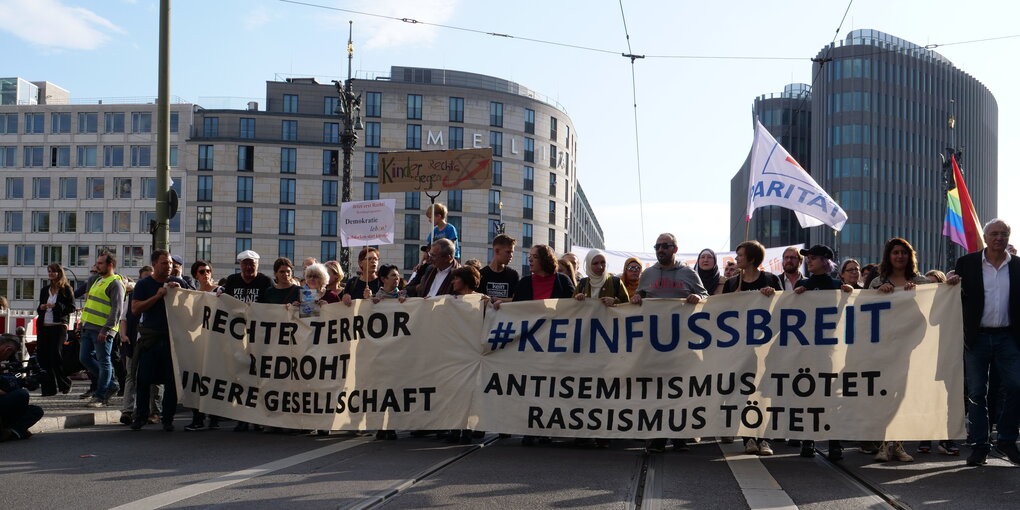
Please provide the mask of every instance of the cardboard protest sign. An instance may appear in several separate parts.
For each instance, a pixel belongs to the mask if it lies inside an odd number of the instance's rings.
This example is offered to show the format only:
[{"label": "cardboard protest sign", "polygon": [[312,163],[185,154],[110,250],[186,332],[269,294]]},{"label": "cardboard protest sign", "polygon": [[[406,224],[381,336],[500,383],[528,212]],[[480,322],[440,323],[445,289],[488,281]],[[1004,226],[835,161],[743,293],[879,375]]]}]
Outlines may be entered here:
[{"label": "cardboard protest sign", "polygon": [[459,190],[472,189],[490,189],[492,181],[492,148],[436,151],[420,151],[380,153],[379,178],[379,187],[381,192],[401,192]]}]

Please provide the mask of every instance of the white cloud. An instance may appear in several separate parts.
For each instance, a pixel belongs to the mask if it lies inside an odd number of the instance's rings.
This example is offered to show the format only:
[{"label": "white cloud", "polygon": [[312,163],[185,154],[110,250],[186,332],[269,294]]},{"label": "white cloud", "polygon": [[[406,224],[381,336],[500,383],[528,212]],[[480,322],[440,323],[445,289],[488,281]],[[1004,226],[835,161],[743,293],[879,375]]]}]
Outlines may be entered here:
[{"label": "white cloud", "polygon": [[268,10],[263,6],[259,6],[246,14],[242,22],[245,29],[251,31],[262,27],[271,20],[271,16]]},{"label": "white cloud", "polygon": [[[428,43],[436,39],[441,28],[418,23],[407,23],[391,19],[360,15],[349,13],[336,12],[321,19],[330,27],[343,26],[343,36],[346,41],[348,20],[354,20],[355,44],[366,49],[379,49]],[[457,10],[458,0],[393,0],[385,2],[371,1],[362,1],[350,6],[351,10],[400,18],[408,18],[422,22],[442,24],[449,22]]]},{"label": "white cloud", "polygon": [[31,43],[47,48],[93,50],[104,44],[110,37],[109,33],[124,33],[124,31],[110,21],[87,9],[68,6],[57,0],[0,0],[0,29],[8,32]]}]

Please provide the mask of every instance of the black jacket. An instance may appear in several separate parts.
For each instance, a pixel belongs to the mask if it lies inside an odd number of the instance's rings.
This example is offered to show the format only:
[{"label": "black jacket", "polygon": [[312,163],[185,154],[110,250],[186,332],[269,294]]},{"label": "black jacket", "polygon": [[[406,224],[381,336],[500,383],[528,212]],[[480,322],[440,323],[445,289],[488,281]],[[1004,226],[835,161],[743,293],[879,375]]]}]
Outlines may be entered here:
[{"label": "black jacket", "polygon": [[[70,285],[66,285],[58,290],[56,303],[53,309],[53,315],[55,323],[69,324],[70,316],[75,312],[74,296],[74,292]],[[50,285],[46,285],[40,290],[39,305],[37,308],[40,320],[44,318],[46,311],[43,307],[48,302]]]},{"label": "black jacket", "polygon": [[[975,338],[983,312],[985,299],[983,282],[982,265],[983,251],[977,251],[960,257],[957,261],[955,270],[961,279],[964,331],[965,344],[970,345]],[[1013,256],[1008,263],[1009,279],[1010,286],[1008,312],[1011,334],[1020,343],[1020,258]]]}]

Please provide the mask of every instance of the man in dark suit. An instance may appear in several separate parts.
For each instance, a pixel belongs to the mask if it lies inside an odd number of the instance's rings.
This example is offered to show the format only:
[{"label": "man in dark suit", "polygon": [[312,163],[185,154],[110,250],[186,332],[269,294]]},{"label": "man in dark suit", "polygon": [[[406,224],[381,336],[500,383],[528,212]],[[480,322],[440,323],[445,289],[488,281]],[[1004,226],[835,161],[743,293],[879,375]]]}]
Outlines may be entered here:
[{"label": "man in dark suit", "polygon": [[430,257],[432,262],[417,285],[409,289],[412,296],[419,297],[430,297],[452,294],[452,270],[461,267],[454,258],[455,248],[453,242],[447,239],[439,239],[432,244],[430,251]]},{"label": "man in dark suit", "polygon": [[996,449],[1015,464],[1020,464],[1020,453],[1016,445],[1020,423],[1020,258],[1013,257],[1006,251],[1011,227],[1004,221],[996,218],[984,226],[985,249],[959,257],[954,274],[947,283],[960,283],[962,287],[965,351],[964,355],[967,393],[968,431],[974,444],[972,453],[967,460],[967,465],[974,466],[985,464],[990,448],[989,440],[988,387],[989,371],[994,370],[999,375],[1005,396],[997,426]]}]

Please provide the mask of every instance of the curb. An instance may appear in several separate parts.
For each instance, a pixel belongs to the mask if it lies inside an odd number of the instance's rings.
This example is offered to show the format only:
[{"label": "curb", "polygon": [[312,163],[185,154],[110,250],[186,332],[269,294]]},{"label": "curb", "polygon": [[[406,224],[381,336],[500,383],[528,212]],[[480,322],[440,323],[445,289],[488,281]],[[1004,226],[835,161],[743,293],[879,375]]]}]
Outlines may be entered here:
[{"label": "curb", "polygon": [[120,424],[119,419],[121,414],[121,410],[106,410],[102,411],[98,411],[64,415],[60,416],[44,417],[32,427],[29,429],[31,433],[50,432],[65,429],[76,428],[95,425]]}]

